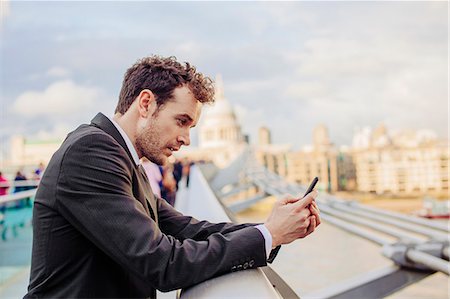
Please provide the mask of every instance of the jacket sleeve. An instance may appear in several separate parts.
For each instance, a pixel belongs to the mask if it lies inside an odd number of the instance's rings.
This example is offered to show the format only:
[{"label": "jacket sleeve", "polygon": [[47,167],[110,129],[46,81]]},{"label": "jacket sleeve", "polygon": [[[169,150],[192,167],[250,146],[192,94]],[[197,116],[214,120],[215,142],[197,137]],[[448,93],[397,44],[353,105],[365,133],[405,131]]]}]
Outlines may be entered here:
[{"label": "jacket sleeve", "polygon": [[[223,234],[238,230],[246,227],[259,225],[261,223],[251,223],[237,224],[222,222],[224,223],[211,223],[207,221],[199,221],[193,217],[184,215],[175,209],[163,199],[157,198],[158,202],[158,213],[160,228],[165,233],[171,235],[180,240],[188,239],[192,239],[200,241],[205,239],[214,233],[221,233]],[[281,247],[282,246],[278,246],[272,250],[267,258],[267,263],[273,263]]]},{"label": "jacket sleeve", "polygon": [[200,241],[205,239],[214,233],[220,233],[225,234],[244,228],[257,225],[258,224],[236,224],[228,222],[214,223],[206,221],[200,221],[191,216],[185,216],[174,208],[163,199],[157,198],[158,206],[158,213],[160,229],[166,234],[171,235],[180,240],[191,239]]},{"label": "jacket sleeve", "polygon": [[[184,219],[185,226],[174,226],[178,231],[176,235],[185,237],[179,239],[163,233],[153,220],[146,214],[142,204],[132,196],[132,161],[123,157],[124,151],[110,136],[101,134],[91,134],[81,138],[67,150],[62,161],[56,191],[57,209],[75,228],[106,254],[127,270],[159,290],[166,291],[187,287],[213,277],[239,268],[244,262],[251,268],[267,265],[264,247],[264,239],[258,230],[251,226],[235,229],[231,224],[220,224],[205,234],[198,227],[215,226]],[[165,219],[162,227],[169,227],[169,222],[177,219]],[[194,228],[189,228],[191,221]]]}]

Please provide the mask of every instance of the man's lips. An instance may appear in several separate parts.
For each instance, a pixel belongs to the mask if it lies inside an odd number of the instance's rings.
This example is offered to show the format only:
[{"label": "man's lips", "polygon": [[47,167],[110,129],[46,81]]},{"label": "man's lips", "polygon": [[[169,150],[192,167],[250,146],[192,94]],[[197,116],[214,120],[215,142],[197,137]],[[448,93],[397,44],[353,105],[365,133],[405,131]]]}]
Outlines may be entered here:
[{"label": "man's lips", "polygon": [[165,148],[167,149],[168,156],[172,155],[172,152],[178,151],[179,149],[179,147],[169,147]]}]

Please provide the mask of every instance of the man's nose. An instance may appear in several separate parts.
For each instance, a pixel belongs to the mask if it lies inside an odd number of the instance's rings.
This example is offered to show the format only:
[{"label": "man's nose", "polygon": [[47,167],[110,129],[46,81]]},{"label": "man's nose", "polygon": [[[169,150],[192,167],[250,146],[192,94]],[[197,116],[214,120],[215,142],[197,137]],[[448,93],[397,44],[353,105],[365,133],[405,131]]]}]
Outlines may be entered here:
[{"label": "man's nose", "polygon": [[190,135],[189,131],[186,133],[178,136],[178,142],[182,144],[182,145],[189,146],[190,144]]}]

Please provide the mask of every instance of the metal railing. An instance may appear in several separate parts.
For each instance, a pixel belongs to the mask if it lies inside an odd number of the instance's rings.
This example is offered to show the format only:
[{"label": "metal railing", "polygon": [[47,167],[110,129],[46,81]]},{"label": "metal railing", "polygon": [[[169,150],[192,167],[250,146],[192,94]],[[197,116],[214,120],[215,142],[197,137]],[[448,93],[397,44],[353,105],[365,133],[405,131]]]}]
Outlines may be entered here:
[{"label": "metal railing", "polygon": [[[307,294],[306,297],[323,298],[358,298],[362,294],[367,298],[377,298],[386,296],[430,275],[437,271],[449,275],[449,227],[441,223],[437,223],[430,220],[377,209],[354,202],[336,198],[328,194],[321,193],[318,203],[322,213],[323,220],[351,233],[375,243],[381,246],[380,251],[383,255],[393,261],[395,265],[363,275],[350,281],[337,284],[314,294]],[[305,193],[305,187],[290,183],[280,176],[269,171],[257,163],[250,151],[243,155],[233,168],[234,172],[228,169],[227,173],[215,178],[212,185],[216,187],[216,194],[233,194],[229,187],[228,180],[232,177],[233,188],[245,194],[245,189],[256,188],[257,195],[246,199],[242,199],[231,204],[230,208],[236,211],[246,208],[267,196],[274,196],[279,197],[287,193],[298,195]]]},{"label": "metal railing", "polygon": [[4,204],[12,202],[17,201],[30,197],[34,197],[36,193],[37,189],[35,188],[36,189],[25,190],[27,191],[22,191],[15,193],[8,194],[6,195],[0,196],[0,204]]},{"label": "metal railing", "polygon": [[19,181],[14,181],[0,182],[0,187],[37,187],[40,181],[38,180],[17,180]]},{"label": "metal railing", "polygon": [[7,241],[11,232],[13,237],[17,237],[19,233],[19,227],[23,227],[27,223],[31,221],[32,217],[32,203],[31,199],[34,198],[37,189],[33,189],[1,196],[0,197],[0,227],[1,237],[3,241]]},{"label": "metal railing", "polygon": [[[183,299],[190,298],[283,298],[277,289],[271,282],[261,268],[235,272],[214,278],[187,289],[182,290],[179,297]],[[194,216],[198,219],[207,220],[213,222],[231,222],[229,213],[216,197],[213,191],[197,166],[192,166],[190,173],[190,180],[189,187],[177,202],[176,208],[185,214]]]}]

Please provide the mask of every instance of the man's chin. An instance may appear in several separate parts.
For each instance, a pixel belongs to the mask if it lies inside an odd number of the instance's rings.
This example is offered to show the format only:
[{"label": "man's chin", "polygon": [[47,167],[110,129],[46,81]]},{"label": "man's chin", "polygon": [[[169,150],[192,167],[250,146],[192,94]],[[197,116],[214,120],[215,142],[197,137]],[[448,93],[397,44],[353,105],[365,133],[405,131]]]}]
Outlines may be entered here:
[{"label": "man's chin", "polygon": [[163,166],[167,163],[168,159],[166,156],[162,155],[158,157],[147,157],[147,159],[154,163],[158,165]]},{"label": "man's chin", "polygon": [[168,161],[167,157],[164,157],[162,158],[156,162],[155,163],[161,166],[164,166],[167,162]]}]

